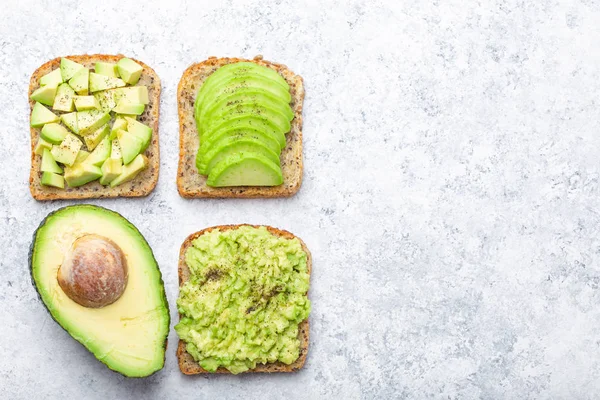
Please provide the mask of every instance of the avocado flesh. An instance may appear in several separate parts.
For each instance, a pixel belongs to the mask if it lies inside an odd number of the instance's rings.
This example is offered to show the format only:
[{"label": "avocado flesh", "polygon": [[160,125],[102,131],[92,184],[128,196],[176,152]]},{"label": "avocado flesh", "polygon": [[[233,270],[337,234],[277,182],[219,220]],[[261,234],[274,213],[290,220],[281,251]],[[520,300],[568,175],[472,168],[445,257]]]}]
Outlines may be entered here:
[{"label": "avocado flesh", "polygon": [[[30,264],[32,279],[43,302],[53,318],[75,339],[81,343],[102,362],[111,369],[129,377],[145,377],[161,369],[164,364],[166,341],[169,329],[169,312],[160,271],[148,244],[138,230],[127,220],[115,212],[91,205],[78,205],[60,209],[47,217],[37,230],[31,247]],[[73,241],[83,234],[95,234],[109,238],[121,248],[127,260],[128,268],[128,283],[122,296],[114,303],[102,308],[92,309],[81,306],[73,301],[63,292],[56,279],[57,271]]]},{"label": "avocado flesh", "polygon": [[283,177],[281,171],[280,165],[272,162],[266,157],[257,153],[248,153],[246,154],[236,154],[221,161],[213,167],[208,177],[206,182],[208,186],[217,187],[240,186],[276,186],[283,183]]},{"label": "avocado flesh", "polygon": [[241,139],[234,137],[227,137],[216,145],[203,155],[201,162],[197,164],[198,171],[202,174],[209,174],[214,166],[224,159],[236,154],[258,153],[266,157],[275,164],[279,164],[280,162],[279,155],[264,145],[264,143],[259,140],[249,137]]},{"label": "avocado flesh", "polygon": [[225,111],[218,115],[213,116],[210,120],[206,120],[197,121],[197,126],[200,126],[200,138],[204,137],[204,133],[213,130],[219,125],[228,123],[230,120],[246,116],[253,116],[257,118],[263,118],[268,119],[270,123],[277,127],[278,131],[282,133],[289,132],[291,128],[290,121],[282,114],[275,110],[262,106],[251,103],[244,103],[240,104],[237,104],[230,109]]},{"label": "avocado flesh", "polygon": [[35,102],[30,119],[30,125],[33,127],[40,127],[46,124],[51,123],[59,122],[60,117],[55,114],[39,102]]},{"label": "avocado flesh", "polygon": [[95,165],[91,164],[85,163],[75,165],[65,171],[64,179],[70,187],[78,187],[100,178],[102,176],[102,172],[100,168]]},{"label": "avocado flesh", "polygon": [[30,97],[32,100],[37,101],[45,105],[49,106],[53,106],[57,91],[58,85],[45,85],[47,86],[42,86],[33,92]]},{"label": "avocado flesh", "polygon": [[40,78],[40,85],[43,86],[53,86],[61,84],[63,81],[60,68],[58,68]]},{"label": "avocado flesh", "polygon": [[288,102],[274,96],[269,93],[257,88],[240,88],[240,89],[215,99],[216,100],[198,114],[198,119],[210,119],[215,115],[220,115],[225,111],[233,108],[238,105],[246,103],[251,104],[261,105],[277,111],[284,115],[290,122],[293,118],[294,114]]},{"label": "avocado flesh", "polygon": [[291,102],[291,96],[289,90],[285,90],[278,85],[274,84],[272,80],[268,79],[254,77],[242,78],[237,78],[233,77],[233,78],[223,84],[225,85],[216,86],[212,89],[206,89],[204,94],[200,93],[199,94],[195,104],[195,116],[199,116],[203,110],[217,99],[240,90],[253,88],[257,89],[261,89],[270,94],[274,97],[282,100],[286,103]]},{"label": "avocado flesh", "polygon": [[198,152],[199,156],[203,158],[208,151],[219,146],[224,140],[241,140],[249,138],[259,141],[266,147],[277,154],[280,154],[280,150],[279,143],[271,136],[261,131],[252,129],[227,129],[229,130],[224,130],[205,140],[200,143],[200,147]]},{"label": "avocado flesh", "polygon": [[274,138],[279,142],[281,149],[285,147],[286,143],[286,139],[283,132],[267,118],[260,116],[249,114],[251,115],[244,115],[222,121],[222,123],[214,126],[200,137],[200,141],[206,140],[224,130],[241,129],[246,129],[257,130],[266,133]]},{"label": "avocado flesh", "polygon": [[63,176],[56,173],[45,171],[43,171],[42,174],[41,180],[41,184],[45,186],[50,186],[59,188],[64,189],[64,180]]}]

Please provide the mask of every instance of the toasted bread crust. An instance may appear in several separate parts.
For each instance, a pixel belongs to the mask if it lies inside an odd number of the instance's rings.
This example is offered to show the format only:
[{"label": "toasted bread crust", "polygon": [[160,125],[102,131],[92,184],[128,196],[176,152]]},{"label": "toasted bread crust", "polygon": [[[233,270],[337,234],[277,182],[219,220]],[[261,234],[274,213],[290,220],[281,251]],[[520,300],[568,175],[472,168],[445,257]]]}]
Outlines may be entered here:
[{"label": "toasted bread crust", "polygon": [[[159,111],[161,86],[159,77],[154,70],[144,63],[132,58],[144,68],[140,82],[148,87],[150,103],[146,107],[144,113],[140,116],[140,120],[150,126],[153,130],[152,141],[144,154],[148,157],[148,167],[133,180],[113,188],[101,185],[98,180],[76,188],[71,188],[67,186],[63,189],[45,186],[41,185],[41,173],[40,168],[41,156],[35,154],[34,150],[41,129],[30,127],[31,141],[31,166],[29,184],[32,196],[39,201],[63,199],[79,199],[129,197],[141,197],[150,194],[157,184],[160,164],[158,128],[159,130]],[[111,55],[96,54],[92,55],[78,55],[65,57],[90,68],[97,61],[111,62],[115,63],[125,56],[121,55]],[[61,56],[45,63],[32,74],[29,87],[29,97],[39,86],[39,78],[55,69],[60,67]],[[30,99],[30,113],[35,102]]]},{"label": "toasted bread crust", "polygon": [[[244,372],[244,373],[259,372],[267,373],[282,372],[294,372],[300,369],[304,366],[307,355],[309,343],[309,320],[307,319],[299,323],[300,356],[296,361],[289,365],[280,362],[264,364],[259,364],[253,369]],[[185,261],[185,254],[187,250],[192,244],[193,240],[202,235],[216,229],[223,231],[236,229],[242,226],[251,226],[257,228],[261,226],[256,225],[240,224],[238,225],[229,225],[213,226],[192,234],[188,236],[181,246],[178,267],[179,286],[182,286],[189,278],[189,270]],[[204,374],[210,373],[202,368],[185,349],[185,341],[179,340],[176,354],[177,355],[179,367],[182,373],[187,375]],[[307,266],[309,275],[311,274],[312,266],[312,256],[305,243],[299,238],[287,231],[268,226],[264,226],[271,234],[288,239],[298,238],[303,250],[307,253]],[[215,373],[222,374],[232,374],[225,368],[219,367]]]},{"label": "toasted bread crust", "polygon": [[[182,197],[191,198],[258,198],[289,197],[298,192],[302,182],[303,167],[302,146],[302,112],[304,96],[304,89],[302,77],[293,73],[284,65],[263,60],[260,55],[251,60],[236,58],[220,58],[212,57],[202,62],[194,64],[187,68],[183,74],[178,86],[178,103],[180,134],[179,162],[177,180],[178,191]],[[280,159],[284,181],[282,185],[271,187],[211,187],[206,185],[206,176],[199,174],[195,164],[195,159],[199,144],[199,140],[194,117],[194,104],[197,92],[206,78],[221,66],[238,62],[251,62],[274,69],[289,83],[292,100],[291,106],[294,113],[290,132],[286,134],[287,144],[282,151]]]}]

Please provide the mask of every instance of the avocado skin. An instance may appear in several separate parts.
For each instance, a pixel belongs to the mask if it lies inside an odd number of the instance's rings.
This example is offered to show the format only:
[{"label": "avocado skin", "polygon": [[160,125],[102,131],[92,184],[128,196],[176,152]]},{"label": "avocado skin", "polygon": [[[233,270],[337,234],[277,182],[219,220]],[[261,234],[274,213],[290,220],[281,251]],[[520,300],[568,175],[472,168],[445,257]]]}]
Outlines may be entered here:
[{"label": "avocado skin", "polygon": [[[44,302],[38,290],[33,273],[33,267],[32,263],[33,259],[33,254],[38,230],[44,226],[49,219],[62,210],[73,208],[88,208],[96,210],[100,209],[106,212],[114,214],[121,217],[132,228],[139,233],[144,240],[153,258],[158,266],[152,250],[145,238],[132,223],[120,214],[116,212],[103,207],[89,204],[80,204],[78,205],[74,205],[62,207],[51,212],[44,218],[34,232],[30,246],[28,256],[28,261],[31,280],[37,295],[40,301],[52,319],[75,340],[85,347],[81,342],[71,336],[69,332],[52,314]],[[168,303],[164,287],[164,283],[160,269],[158,267],[160,288],[160,296],[168,311],[169,309]],[[145,377],[132,377],[113,369],[106,363],[102,360],[95,358],[104,364],[108,369],[128,378],[138,378],[142,379],[153,375],[162,370],[162,368]],[[166,351],[169,339],[165,338],[165,342],[163,347],[165,350],[165,357],[163,360],[163,369],[166,358]],[[170,311],[168,314],[168,325],[170,326],[171,320]]]}]

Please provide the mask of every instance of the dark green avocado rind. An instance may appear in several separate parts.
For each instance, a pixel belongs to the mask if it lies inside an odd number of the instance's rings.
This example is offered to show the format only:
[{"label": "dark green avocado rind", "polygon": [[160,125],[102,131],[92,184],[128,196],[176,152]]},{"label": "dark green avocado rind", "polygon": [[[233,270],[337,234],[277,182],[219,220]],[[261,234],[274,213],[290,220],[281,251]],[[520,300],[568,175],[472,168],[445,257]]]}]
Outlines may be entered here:
[{"label": "dark green avocado rind", "polygon": [[[71,208],[86,208],[98,210],[99,209],[104,212],[111,213],[123,219],[129,227],[138,233],[143,240],[153,259],[156,264],[159,282],[160,291],[159,296],[167,311],[167,324],[168,328],[165,336],[163,349],[164,349],[163,366],[150,374],[143,377],[133,377],[134,378],[144,378],[152,375],[161,370],[164,366],[166,356],[167,342],[171,321],[170,311],[164,287],[164,283],[160,269],[150,246],[145,238],[133,224],[120,214],[116,212],[103,207],[89,204],[81,204],[62,207],[49,213],[41,222],[34,232],[28,255],[28,259],[31,281],[36,290],[38,297],[48,313],[69,335],[82,345],[89,351],[94,354],[85,344],[73,336],[60,321],[56,319],[44,301],[40,293],[34,276],[33,261],[33,257],[38,233],[54,215]],[[120,371],[114,369],[104,361],[97,358],[97,360],[106,365],[109,369],[126,377],[132,377]]]}]

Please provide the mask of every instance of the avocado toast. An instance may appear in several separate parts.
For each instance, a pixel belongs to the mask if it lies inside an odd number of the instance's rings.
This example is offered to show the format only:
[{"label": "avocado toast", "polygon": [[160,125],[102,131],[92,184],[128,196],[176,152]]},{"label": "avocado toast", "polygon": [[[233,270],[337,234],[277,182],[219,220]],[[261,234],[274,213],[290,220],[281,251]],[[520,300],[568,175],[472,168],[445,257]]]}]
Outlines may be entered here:
[{"label": "avocado toast", "polygon": [[[105,198],[110,197],[137,197],[149,195],[157,183],[159,170],[159,142],[158,138],[159,102],[161,89],[160,80],[154,70],[142,62],[119,55],[106,55],[97,54],[72,56],[54,59],[44,64],[32,74],[29,89],[30,105],[32,114],[30,131],[31,139],[31,166],[29,183],[32,196],[37,200]],[[102,92],[99,87],[124,89],[125,84],[132,84],[145,88],[146,104],[113,104],[106,110],[103,103],[101,109],[109,114],[109,120],[105,120],[103,115],[88,127],[99,131],[92,134],[77,132],[77,119],[71,115],[97,115],[100,111],[93,109],[99,106],[95,95]],[[117,120],[126,121],[126,117],[134,121],[144,139],[132,139],[133,147],[139,145],[137,157],[125,160],[124,166],[115,161],[128,156],[121,153],[121,147],[116,148],[110,143],[125,131],[127,125],[117,126]],[[54,104],[43,97],[45,88],[59,83]],[[60,73],[75,66],[85,66],[85,74],[77,74],[67,79]],[[58,100],[73,95],[77,99],[69,104],[57,104]],[[44,130],[46,135],[58,139],[53,143],[40,140]],[[124,63],[120,80],[116,65],[125,60],[134,64]],[[49,117],[55,114],[56,120],[46,119],[38,120],[34,117],[40,115]],[[93,161],[86,162],[86,156],[93,154]],[[112,157],[117,153],[113,160],[104,159],[109,153]],[[99,148],[95,155],[89,148]],[[98,122],[107,124],[98,129]],[[103,140],[110,135],[112,141]],[[140,68],[137,72],[128,68]],[[56,161],[62,162],[63,166],[59,166]],[[64,168],[65,179],[61,176]],[[73,102],[78,112],[74,112]],[[70,157],[75,153],[78,157]],[[130,155],[136,155],[135,150]]]},{"label": "avocado toast", "polygon": [[[185,240],[181,247],[178,268],[179,282],[181,291],[182,286],[191,279],[191,272],[186,261],[186,253],[193,245],[193,241],[205,234],[209,233],[215,230],[222,232],[237,230],[241,227],[264,229],[271,235],[278,239],[297,240],[306,256],[306,272],[310,278],[312,264],[311,255],[304,242],[289,232],[266,226],[265,227],[243,224],[245,225],[226,225],[207,228],[191,235]],[[300,322],[297,327],[298,331],[297,338],[299,342],[299,353],[297,358],[292,362],[287,364],[279,361],[264,364],[259,363],[253,368],[243,372],[291,372],[296,371],[302,368],[305,362],[308,350],[309,342],[309,326],[308,317]],[[180,339],[177,350],[177,354],[180,370],[185,374],[190,375],[208,373],[210,372],[202,367],[186,349],[186,342]],[[213,373],[230,373],[232,372],[220,365]],[[212,279],[216,278],[214,274],[210,274]],[[180,312],[180,319],[183,317]]]},{"label": "avocado toast", "polygon": [[[191,198],[213,198],[232,197],[245,198],[268,197],[289,197],[299,190],[302,180],[303,167],[302,154],[302,111],[304,95],[303,78],[295,74],[284,65],[265,61],[259,56],[251,60],[236,58],[220,58],[212,57],[200,63],[194,64],[185,70],[178,87],[178,102],[180,129],[180,152],[177,183],[180,196]],[[231,184],[223,184],[212,178],[211,174],[204,175],[197,164],[200,160],[199,149],[202,145],[197,122],[197,96],[208,78],[222,67],[237,63],[250,63],[273,70],[282,78],[289,91],[290,122],[287,129],[282,130],[279,134],[284,142],[279,154],[273,149],[263,149],[247,169],[269,166],[268,171],[273,173],[269,183],[257,185],[232,186]],[[256,146],[256,142],[264,143],[273,139],[256,140],[256,136],[264,137],[260,132],[250,138],[245,137],[246,146]],[[228,160],[236,163],[249,162],[247,155],[235,159],[235,154]],[[251,100],[244,101],[237,98],[238,110],[243,110],[244,106],[248,106]],[[217,171],[225,172],[222,164],[213,167]],[[264,96],[254,94],[253,99],[261,98],[265,102]],[[268,112],[270,108],[258,107],[264,112]],[[242,171],[236,171],[238,175],[249,175]],[[209,149],[202,148],[203,153],[210,153]],[[228,103],[224,105],[233,108],[237,107]],[[258,100],[252,100],[255,107]],[[245,152],[255,154],[254,150]],[[283,111],[277,115],[287,114]],[[206,167],[200,164],[201,170]]]}]

